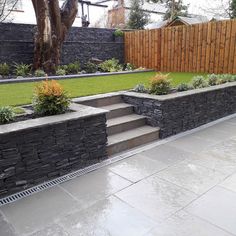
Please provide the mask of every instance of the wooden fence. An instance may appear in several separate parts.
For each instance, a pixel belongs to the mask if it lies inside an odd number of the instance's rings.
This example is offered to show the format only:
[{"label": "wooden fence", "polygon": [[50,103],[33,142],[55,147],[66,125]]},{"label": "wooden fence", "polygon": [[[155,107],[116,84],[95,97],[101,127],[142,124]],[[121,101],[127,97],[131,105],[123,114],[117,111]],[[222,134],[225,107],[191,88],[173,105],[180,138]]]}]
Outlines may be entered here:
[{"label": "wooden fence", "polygon": [[236,20],[227,20],[187,26],[170,27],[159,29],[128,32],[125,33],[125,61],[132,63],[137,66],[154,69],[165,72],[196,72],[219,73],[232,73],[236,74]]}]

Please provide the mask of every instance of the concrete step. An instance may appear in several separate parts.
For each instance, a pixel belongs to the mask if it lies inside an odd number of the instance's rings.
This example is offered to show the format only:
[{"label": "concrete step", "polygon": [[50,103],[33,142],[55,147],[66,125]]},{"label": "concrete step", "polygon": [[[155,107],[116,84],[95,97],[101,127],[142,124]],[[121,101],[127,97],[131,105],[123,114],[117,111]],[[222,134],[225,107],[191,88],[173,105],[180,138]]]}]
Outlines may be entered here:
[{"label": "concrete step", "polygon": [[102,97],[91,99],[86,100],[79,103],[81,104],[94,107],[100,107],[107,106],[118,103],[122,103],[123,102],[121,97],[120,95],[116,95],[114,96]]},{"label": "concrete step", "polygon": [[155,127],[147,126],[146,125],[141,127],[126,131],[116,134],[108,136],[108,144],[107,151],[109,156],[119,153],[126,150],[131,149],[133,148],[159,139],[159,127]]},{"label": "concrete step", "polygon": [[101,106],[100,108],[105,109],[110,111],[107,115],[107,119],[110,119],[118,117],[125,116],[131,114],[133,114],[133,106],[129,104],[123,103],[118,103],[114,104],[105,106]]},{"label": "concrete step", "polygon": [[146,117],[134,114],[130,114],[132,115],[129,115],[118,117],[112,119],[108,119],[107,122],[107,134],[110,135],[116,134],[122,132],[137,128],[146,124]]}]

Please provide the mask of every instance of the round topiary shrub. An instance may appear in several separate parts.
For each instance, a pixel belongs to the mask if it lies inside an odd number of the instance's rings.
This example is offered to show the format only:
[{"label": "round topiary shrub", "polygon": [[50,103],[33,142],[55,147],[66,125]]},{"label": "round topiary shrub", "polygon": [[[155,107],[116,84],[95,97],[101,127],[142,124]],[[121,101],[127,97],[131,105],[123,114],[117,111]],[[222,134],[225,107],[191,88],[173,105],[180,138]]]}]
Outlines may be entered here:
[{"label": "round topiary shrub", "polygon": [[70,104],[70,100],[61,85],[54,80],[50,81],[46,80],[36,86],[33,101],[33,105],[35,113],[41,116],[52,115],[60,114],[65,113],[68,109]]}]

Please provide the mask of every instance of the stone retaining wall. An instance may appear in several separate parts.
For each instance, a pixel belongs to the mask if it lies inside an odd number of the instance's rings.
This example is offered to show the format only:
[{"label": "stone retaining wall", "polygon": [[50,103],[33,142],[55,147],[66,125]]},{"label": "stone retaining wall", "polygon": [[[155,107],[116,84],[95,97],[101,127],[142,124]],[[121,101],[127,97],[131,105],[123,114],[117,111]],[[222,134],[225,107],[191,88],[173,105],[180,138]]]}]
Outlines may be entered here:
[{"label": "stone retaining wall", "polygon": [[123,94],[124,101],[135,106],[135,112],[148,117],[148,123],[151,125],[160,127],[160,137],[163,138],[188,130],[192,129],[236,112],[236,83],[227,83],[227,84],[200,89],[168,95],[160,96],[129,92]]},{"label": "stone retaining wall", "polygon": [[106,147],[107,142],[106,125],[106,119],[104,110],[78,105],[78,112],[73,112],[66,114],[42,118],[20,122],[0,126],[0,198],[25,189],[49,180],[66,174],[71,172],[99,162],[107,158]]},{"label": "stone retaining wall", "polygon": [[[63,46],[62,53],[62,64],[67,64],[76,60],[80,60],[82,65],[83,64],[93,57],[103,60],[109,59],[113,57],[119,59],[122,63],[124,60],[124,46],[123,42],[116,42],[113,35],[114,29],[94,28],[89,28],[73,27],[70,31],[68,36]],[[33,60],[33,48],[34,46],[33,41],[35,29],[35,25],[20,24],[4,23],[0,23],[0,63],[5,62],[12,64],[15,62],[19,63],[21,62],[31,64]]]}]

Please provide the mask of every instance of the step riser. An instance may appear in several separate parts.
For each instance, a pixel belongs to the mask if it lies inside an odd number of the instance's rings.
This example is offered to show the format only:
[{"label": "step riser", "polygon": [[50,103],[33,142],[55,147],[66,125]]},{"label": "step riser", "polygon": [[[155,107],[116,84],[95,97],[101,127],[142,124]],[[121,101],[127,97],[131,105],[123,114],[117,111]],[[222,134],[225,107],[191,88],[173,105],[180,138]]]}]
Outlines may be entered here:
[{"label": "step riser", "polygon": [[124,107],[126,108],[121,108],[113,110],[108,113],[107,113],[106,117],[108,118],[106,119],[110,119],[123,116],[133,114],[133,107]]},{"label": "step riser", "polygon": [[159,139],[159,131],[155,131],[138,137],[132,138],[134,139],[127,140],[114,144],[108,146],[107,151],[109,156],[111,156],[117,153],[131,149],[141,145],[146,144],[150,142],[155,141]]},{"label": "step riser", "polygon": [[146,120],[145,118],[141,118],[141,119],[130,121],[120,124],[112,126],[107,128],[107,134],[110,135],[116,134],[122,132],[133,129],[140,127],[146,124]]},{"label": "step riser", "polygon": [[81,104],[89,106],[96,107],[108,106],[114,104],[123,102],[123,101],[120,95],[115,96],[102,98],[91,100],[85,101],[81,103]]}]

